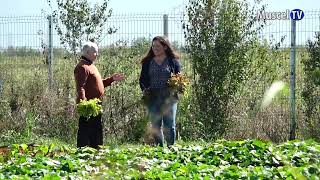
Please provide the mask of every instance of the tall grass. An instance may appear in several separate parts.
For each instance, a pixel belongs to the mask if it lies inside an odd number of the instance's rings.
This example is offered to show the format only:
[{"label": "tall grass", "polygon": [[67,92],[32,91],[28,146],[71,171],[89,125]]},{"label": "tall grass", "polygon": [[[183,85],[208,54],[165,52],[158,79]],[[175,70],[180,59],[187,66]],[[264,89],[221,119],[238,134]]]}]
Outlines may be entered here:
[{"label": "tall grass", "polygon": [[[54,60],[54,84],[53,89],[48,89],[48,71],[45,57],[40,54],[34,54],[30,56],[10,56],[2,54],[0,58],[0,78],[3,82],[3,87],[0,104],[0,138],[10,140],[9,136],[16,137],[24,137],[24,141],[38,141],[35,137],[54,138],[70,144],[75,143],[78,120],[78,115],[75,111],[75,85],[73,75],[73,70],[76,64],[74,59],[66,59],[58,55]],[[258,138],[271,140],[277,142],[285,141],[288,136],[290,123],[289,118],[289,112],[288,97],[281,97],[272,102],[273,103],[261,112],[260,108],[262,97],[267,87],[276,80],[282,80],[289,83],[289,51],[285,49],[275,51],[264,45],[260,45],[247,54],[252,59],[252,63],[246,70],[250,72],[248,77],[227,107],[229,114],[228,130],[224,137],[230,139]],[[148,124],[147,114],[142,104],[138,103],[141,97],[138,81],[140,70],[140,59],[147,50],[142,48],[115,47],[102,50],[97,65],[103,78],[117,72],[125,72],[126,78],[123,82],[115,83],[110,87],[106,88],[103,104],[104,112],[103,116],[105,143],[143,142],[144,133]],[[197,122],[193,111],[197,108],[193,103],[195,99],[194,84],[187,88],[186,96],[182,97],[178,105],[177,126],[179,137],[184,140],[194,140],[204,137],[202,128],[207,125]],[[302,82],[300,60],[307,55],[305,51],[301,51],[297,59],[298,63],[297,92],[298,131],[299,137],[303,138],[303,127],[300,98],[300,86]],[[186,54],[182,54],[183,71],[193,80],[199,77],[193,72],[190,57]]]}]

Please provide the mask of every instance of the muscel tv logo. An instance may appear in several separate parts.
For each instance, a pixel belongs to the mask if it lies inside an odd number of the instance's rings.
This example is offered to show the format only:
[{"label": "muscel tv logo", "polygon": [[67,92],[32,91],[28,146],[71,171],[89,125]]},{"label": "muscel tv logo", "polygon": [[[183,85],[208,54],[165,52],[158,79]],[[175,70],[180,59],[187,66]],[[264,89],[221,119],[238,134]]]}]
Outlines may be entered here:
[{"label": "muscel tv logo", "polygon": [[304,12],[302,10],[298,9],[295,9],[290,12],[290,16],[292,20],[299,20],[303,19],[304,15]]},{"label": "muscel tv logo", "polygon": [[269,12],[261,11],[257,13],[256,18],[259,20],[289,20],[291,18],[293,20],[299,20],[303,19],[304,15],[304,12],[302,10],[298,9],[291,10],[293,11],[288,10],[280,12]]}]

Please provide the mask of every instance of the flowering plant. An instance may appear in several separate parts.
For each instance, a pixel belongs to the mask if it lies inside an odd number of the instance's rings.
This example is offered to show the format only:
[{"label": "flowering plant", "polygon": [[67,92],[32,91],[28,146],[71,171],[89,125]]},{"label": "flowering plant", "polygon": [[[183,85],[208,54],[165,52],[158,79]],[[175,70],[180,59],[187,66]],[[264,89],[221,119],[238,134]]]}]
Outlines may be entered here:
[{"label": "flowering plant", "polygon": [[180,73],[176,74],[172,74],[168,81],[168,86],[172,91],[177,92],[183,94],[185,92],[186,88],[189,84],[189,79],[184,75]]}]

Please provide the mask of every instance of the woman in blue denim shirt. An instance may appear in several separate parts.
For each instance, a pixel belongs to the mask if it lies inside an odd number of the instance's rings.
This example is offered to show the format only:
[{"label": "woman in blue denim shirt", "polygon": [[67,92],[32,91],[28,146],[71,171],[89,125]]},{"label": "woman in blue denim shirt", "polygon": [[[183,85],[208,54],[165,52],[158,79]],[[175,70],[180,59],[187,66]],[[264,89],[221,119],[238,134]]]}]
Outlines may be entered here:
[{"label": "woman in blue denim shirt", "polygon": [[179,57],[173,50],[169,42],[166,37],[160,36],[155,36],[152,41],[152,45],[146,56],[142,60],[142,68],[139,81],[141,89],[147,101],[146,105],[151,122],[152,126],[152,130],[155,141],[156,144],[163,147],[164,142],[163,137],[163,133],[161,128],[163,123],[164,129],[166,142],[168,147],[174,144],[176,134],[175,123],[177,107],[177,102],[178,98],[177,94],[172,94],[169,89],[167,83],[172,74],[180,73],[181,69],[181,66],[179,62]]}]

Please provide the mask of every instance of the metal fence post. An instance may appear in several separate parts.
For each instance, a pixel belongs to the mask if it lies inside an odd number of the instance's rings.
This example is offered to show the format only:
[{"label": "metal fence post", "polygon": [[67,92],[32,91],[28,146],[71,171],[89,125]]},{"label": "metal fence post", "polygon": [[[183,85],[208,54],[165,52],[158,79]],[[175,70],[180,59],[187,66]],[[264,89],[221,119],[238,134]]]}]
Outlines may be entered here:
[{"label": "metal fence post", "polygon": [[53,23],[52,16],[50,15],[48,16],[49,26],[49,30],[48,34],[49,38],[48,53],[48,77],[49,85],[49,89],[52,89],[53,85],[53,36],[52,38],[53,34]]},{"label": "metal fence post", "polygon": [[164,35],[165,36],[168,38],[168,14],[164,14],[163,17],[163,21]]},{"label": "metal fence post", "polygon": [[295,70],[296,52],[296,21],[292,19],[291,22],[291,40],[290,59],[290,117],[291,121],[290,130],[290,135],[289,140],[294,140],[296,135],[295,133],[296,131],[296,118],[295,93]]}]

